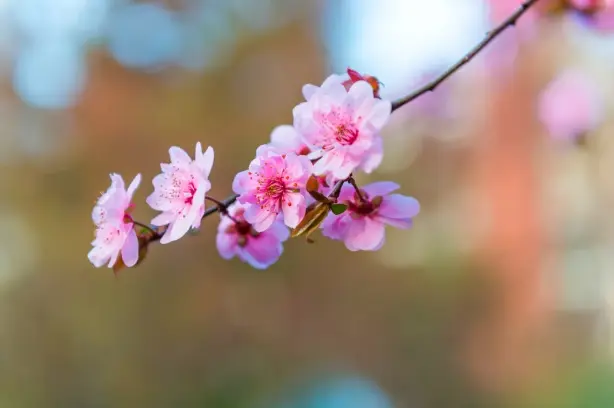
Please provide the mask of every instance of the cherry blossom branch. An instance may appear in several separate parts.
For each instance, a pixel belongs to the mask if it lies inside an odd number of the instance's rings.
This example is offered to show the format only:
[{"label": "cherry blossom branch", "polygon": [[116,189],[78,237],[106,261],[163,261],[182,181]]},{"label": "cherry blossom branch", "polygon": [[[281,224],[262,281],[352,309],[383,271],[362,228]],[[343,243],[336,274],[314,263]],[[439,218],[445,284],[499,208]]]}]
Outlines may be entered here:
[{"label": "cherry blossom branch", "polygon": [[535,4],[540,0],[527,0],[522,3],[518,9],[499,25],[487,33],[484,39],[473,48],[460,60],[449,68],[437,78],[406,96],[397,100],[392,103],[392,112],[398,109],[426,93],[434,91],[437,87],[470,61],[486,47],[491,42],[508,28],[514,26],[519,19],[524,14]]},{"label": "cherry blossom branch", "polygon": [[[406,96],[397,100],[392,103],[392,112],[425,94],[433,91],[457,71],[469,62],[497,37],[508,28],[514,26],[519,19],[539,0],[526,0],[519,8],[499,25],[489,32],[484,39],[466,54],[463,58],[453,65],[437,78]],[[221,202],[227,207],[236,201],[238,194],[233,194]],[[215,206],[206,210],[202,218],[204,218],[218,211],[221,207]],[[341,188],[346,181],[353,181],[348,179],[339,181],[331,194],[333,197],[335,190],[339,194]]]},{"label": "cherry blossom branch", "polygon": [[[212,202],[217,205],[209,209],[210,213],[213,213],[217,211],[226,216],[236,223],[240,222],[236,219],[231,215],[230,215],[228,211],[228,207],[239,197],[236,194],[223,201],[220,201],[210,196],[205,196],[205,199]],[[203,219],[208,215],[206,211],[202,218]],[[225,201],[229,201],[227,205]]]}]

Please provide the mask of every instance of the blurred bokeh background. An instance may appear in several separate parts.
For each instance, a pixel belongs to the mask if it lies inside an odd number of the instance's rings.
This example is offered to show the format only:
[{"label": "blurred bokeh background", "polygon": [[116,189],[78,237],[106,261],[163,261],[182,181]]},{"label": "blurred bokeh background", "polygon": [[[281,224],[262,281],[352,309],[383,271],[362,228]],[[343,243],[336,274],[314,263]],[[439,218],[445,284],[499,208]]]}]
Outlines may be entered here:
[{"label": "blurred bokeh background", "polygon": [[[155,245],[142,265],[114,276],[110,269],[95,269],[86,258],[93,235],[90,210],[112,171],[130,179],[140,171],[145,180],[136,194],[135,217],[146,222],[155,214],[143,202],[171,144],[191,150],[196,141],[215,147],[216,160],[212,175],[214,197],[226,197],[235,173],[244,169],[276,124],[292,123],[291,108],[302,100],[301,87],[349,67],[377,76],[384,84],[383,97],[396,98],[420,85],[458,59],[520,1],[448,0],[158,0],[0,0],[0,314],[0,407],[216,407],[382,408],[393,407],[535,407],[605,408],[614,406],[614,186],[613,90],[614,36],[565,14],[528,17],[436,91],[395,112],[385,132],[385,159],[379,170],[359,181],[393,180],[423,205],[411,231],[388,230],[386,246],[374,253],[349,253],[342,244],[318,236],[312,246],[299,239],[287,242],[282,260],[267,271],[257,271],[237,260],[222,261],[215,248],[216,217],[207,218],[199,234],[169,245]],[[579,94],[549,93],[560,73],[571,71],[585,80]],[[588,124],[566,123],[566,117],[588,117]]]}]

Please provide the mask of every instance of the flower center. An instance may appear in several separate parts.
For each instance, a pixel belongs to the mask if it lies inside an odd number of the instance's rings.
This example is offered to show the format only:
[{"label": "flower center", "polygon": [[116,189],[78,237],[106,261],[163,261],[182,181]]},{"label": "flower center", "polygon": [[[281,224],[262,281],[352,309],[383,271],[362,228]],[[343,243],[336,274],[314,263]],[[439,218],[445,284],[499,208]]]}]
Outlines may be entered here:
[{"label": "flower center", "polygon": [[371,200],[365,191],[361,189],[361,194],[364,199],[365,200],[361,200],[357,193],[354,194],[354,201],[347,201],[348,209],[351,211],[352,215],[361,216],[366,216],[371,214],[377,211],[381,204],[382,200],[382,196],[375,196]]},{"label": "flower center", "polygon": [[340,144],[345,145],[351,145],[355,142],[358,137],[358,130],[354,128],[350,128],[343,124],[336,126],[335,133],[335,138]]},{"label": "flower center", "polygon": [[185,198],[184,200],[185,204],[191,205],[192,204],[194,195],[197,189],[193,181],[188,182],[187,191],[185,194]]}]

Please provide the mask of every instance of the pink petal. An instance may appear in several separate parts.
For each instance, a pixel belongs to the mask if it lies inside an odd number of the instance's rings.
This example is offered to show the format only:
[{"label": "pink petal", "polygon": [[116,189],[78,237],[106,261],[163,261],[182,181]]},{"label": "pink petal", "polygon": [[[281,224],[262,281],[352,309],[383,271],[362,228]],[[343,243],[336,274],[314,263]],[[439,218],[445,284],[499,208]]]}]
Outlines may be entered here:
[{"label": "pink petal", "polygon": [[305,198],[302,194],[298,193],[290,193],[285,195],[285,201],[282,205],[282,209],[284,217],[284,223],[290,228],[295,228],[303,218],[305,214],[306,206],[306,202]]},{"label": "pink petal", "polygon": [[299,180],[304,179],[305,181],[312,171],[312,166],[310,161],[306,157],[302,156],[298,156],[294,153],[288,153],[285,160],[286,162],[286,174],[293,180]]},{"label": "pink petal", "polygon": [[169,149],[169,153],[171,160],[172,164],[188,164],[192,162],[192,160],[186,152],[182,149],[178,147],[174,146]]},{"label": "pink petal", "polygon": [[232,185],[232,190],[238,194],[242,194],[249,189],[248,183],[250,182],[249,170],[245,170],[237,174],[234,179]]},{"label": "pink petal", "polygon": [[415,217],[420,211],[420,204],[415,198],[406,196],[399,194],[394,194],[384,197],[378,212],[379,215],[384,217],[396,219],[409,219]]},{"label": "pink petal", "polygon": [[269,234],[273,235],[276,239],[282,242],[286,241],[290,236],[290,232],[288,228],[281,222],[275,222],[268,230],[263,233],[264,234]]},{"label": "pink petal", "polygon": [[322,232],[323,235],[331,239],[338,240],[343,240],[348,229],[350,222],[353,220],[345,214],[339,215],[338,216],[330,213],[324,221],[321,226]]},{"label": "pink petal", "polygon": [[261,208],[257,205],[250,205],[247,209],[245,213],[245,219],[250,223],[256,231],[261,232],[266,230],[272,225],[276,218],[277,214]]},{"label": "pink petal", "polygon": [[388,181],[383,181],[381,182],[376,182],[369,184],[361,188],[371,197],[378,196],[383,196],[387,195],[401,187],[396,183]]},{"label": "pink petal", "polygon": [[265,269],[277,261],[283,252],[283,247],[279,241],[273,236],[264,234],[254,238],[250,238],[246,247],[242,248],[240,253],[245,261],[255,268],[260,269]]},{"label": "pink petal", "polygon": [[349,226],[345,239],[345,243],[347,248],[352,251],[364,250],[371,251],[379,249],[382,245],[385,238],[385,228],[383,224],[366,217],[356,220],[352,220]]},{"label": "pink petal", "polygon": [[134,230],[132,228],[128,233],[128,235],[125,243],[121,250],[121,253],[124,264],[128,267],[132,267],[137,263],[139,254],[139,245],[137,236]]},{"label": "pink petal", "polygon": [[236,253],[237,249],[237,236],[234,234],[229,234],[225,232],[219,232],[216,237],[216,245],[221,257],[228,260],[234,257]]}]

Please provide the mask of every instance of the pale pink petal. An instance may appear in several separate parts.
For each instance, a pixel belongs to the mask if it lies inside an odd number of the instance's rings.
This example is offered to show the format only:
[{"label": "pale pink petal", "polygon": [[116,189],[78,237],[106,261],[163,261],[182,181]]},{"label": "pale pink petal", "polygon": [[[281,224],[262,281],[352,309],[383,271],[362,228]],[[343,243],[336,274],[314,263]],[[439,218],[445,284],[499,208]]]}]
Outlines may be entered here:
[{"label": "pale pink petal", "polygon": [[300,148],[301,144],[301,140],[300,136],[294,127],[290,125],[280,125],[273,129],[271,136],[271,144],[277,148],[281,150],[280,153],[286,153]]},{"label": "pale pink petal", "polygon": [[214,152],[213,148],[209,146],[206,150],[202,155],[201,159],[196,162],[198,166],[204,173],[205,177],[209,177],[214,161]]},{"label": "pale pink petal", "polygon": [[110,176],[112,184],[111,188],[122,190],[125,190],[125,185],[122,176],[116,173],[111,173]]},{"label": "pale pink petal", "polygon": [[172,222],[176,217],[176,215],[170,212],[163,212],[154,217],[150,222],[151,224],[155,226],[163,226],[168,224]]},{"label": "pale pink petal", "polygon": [[169,153],[171,160],[172,164],[188,164],[192,161],[188,154],[182,149],[178,147],[174,146],[169,149]]},{"label": "pale pink petal", "polygon": [[[331,151],[323,154],[322,158],[315,163],[313,167],[313,173],[317,175],[321,175],[333,170],[339,168],[343,162],[344,157],[340,153],[336,151]],[[344,178],[346,177],[341,177],[335,176],[338,178]]]},{"label": "pale pink petal", "polygon": [[137,236],[134,230],[130,229],[125,243],[121,250],[121,253],[124,264],[128,267],[132,267],[137,263],[139,254],[139,245]]},{"label": "pale pink petal", "polygon": [[129,186],[127,190],[127,194],[129,198],[130,199],[131,199],[135,191],[138,187],[140,185],[141,179],[141,175],[140,173],[135,176],[135,177]]},{"label": "pale pink petal", "polygon": [[366,112],[360,111],[359,113],[364,115],[362,120],[369,123],[374,129],[378,131],[382,129],[387,123],[391,114],[391,102],[387,100],[383,100],[375,99],[373,106]]},{"label": "pale pink petal", "polygon": [[377,137],[374,141],[374,143],[361,165],[364,172],[368,174],[375,170],[381,164],[383,157],[383,145],[381,137]]},{"label": "pale pink petal", "polygon": [[396,190],[400,188],[399,184],[393,182],[387,181],[382,181],[380,182],[375,182],[365,186],[361,187],[370,197],[379,196],[383,196],[387,195]]},{"label": "pale pink petal", "polygon": [[320,89],[316,86],[311,84],[305,84],[302,89],[302,93],[304,97],[306,100],[310,100],[313,95]]},{"label": "pale pink petal", "polygon": [[373,95],[373,88],[365,81],[358,81],[353,83],[348,92],[348,95],[355,101],[362,101],[366,100],[369,101],[375,99]]},{"label": "pale pink petal", "polygon": [[237,236],[234,234],[229,234],[225,232],[219,232],[216,237],[216,245],[219,253],[222,258],[228,260],[234,257],[236,253],[237,249]]},{"label": "pale pink petal", "polygon": [[306,202],[305,198],[302,194],[298,193],[290,193],[285,195],[286,201],[282,205],[282,209],[284,217],[284,222],[287,226],[291,228],[295,228],[303,218],[305,214],[306,206]]},{"label": "pale pink petal", "polygon": [[109,259],[108,268],[112,268],[116,263],[120,254],[120,248],[114,248]]},{"label": "pale pink petal", "polygon": [[331,86],[333,87],[343,83],[345,81],[346,77],[341,75],[335,74],[330,74],[324,81],[321,86],[321,87],[324,91],[328,90]]},{"label": "pale pink petal", "polygon": [[359,162],[347,154],[344,159],[343,164],[337,167],[330,170],[332,175],[338,179],[344,179],[348,177],[357,166],[358,166]]},{"label": "pale pink petal", "polygon": [[383,224],[366,217],[352,221],[345,236],[345,243],[347,248],[352,251],[364,250],[369,251],[376,250],[381,247],[385,237],[385,228]]}]

